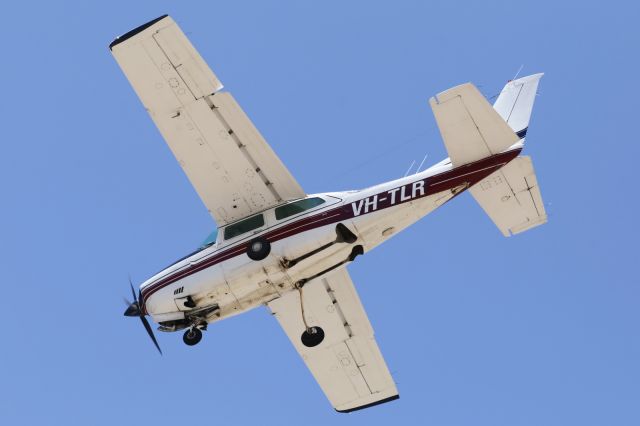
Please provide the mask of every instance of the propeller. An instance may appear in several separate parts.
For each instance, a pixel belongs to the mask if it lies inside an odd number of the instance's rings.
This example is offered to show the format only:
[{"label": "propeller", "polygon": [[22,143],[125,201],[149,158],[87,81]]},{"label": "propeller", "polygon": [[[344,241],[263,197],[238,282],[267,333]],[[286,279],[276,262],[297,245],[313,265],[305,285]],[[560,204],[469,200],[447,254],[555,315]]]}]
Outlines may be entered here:
[{"label": "propeller", "polygon": [[152,340],[155,346],[158,350],[162,356],[162,352],[154,334],[150,325],[142,311],[139,301],[132,284],[131,279],[129,279],[130,286],[134,302],[129,302],[125,297],[124,300],[127,305],[127,309],[125,310],[124,315],[130,317],[139,317],[149,336]]}]

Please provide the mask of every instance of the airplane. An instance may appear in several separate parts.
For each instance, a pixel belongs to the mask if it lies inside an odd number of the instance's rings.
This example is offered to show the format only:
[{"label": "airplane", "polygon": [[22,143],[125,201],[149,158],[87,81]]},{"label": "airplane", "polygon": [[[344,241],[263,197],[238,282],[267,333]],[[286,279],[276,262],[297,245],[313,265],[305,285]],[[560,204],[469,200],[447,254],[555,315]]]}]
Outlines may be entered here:
[{"label": "airplane", "polygon": [[336,411],[347,413],[398,399],[399,393],[374,337],[374,333],[346,266],[463,192],[469,191],[505,236],[521,233],[548,221],[531,159],[521,155],[541,73],[508,82],[492,106],[472,83],[461,84],[439,94],[429,100],[449,157],[425,170],[412,175],[359,190],[306,194],[232,97],[171,17],[165,14],[115,39],[108,47],[217,225],[199,248],[142,283],[136,293],[130,281],[133,302],[128,301],[124,316],[139,317],[158,351],[162,352],[146,316],[150,316],[163,333],[184,330],[183,341],[188,345],[197,345],[208,325],[264,305],[270,309]]}]

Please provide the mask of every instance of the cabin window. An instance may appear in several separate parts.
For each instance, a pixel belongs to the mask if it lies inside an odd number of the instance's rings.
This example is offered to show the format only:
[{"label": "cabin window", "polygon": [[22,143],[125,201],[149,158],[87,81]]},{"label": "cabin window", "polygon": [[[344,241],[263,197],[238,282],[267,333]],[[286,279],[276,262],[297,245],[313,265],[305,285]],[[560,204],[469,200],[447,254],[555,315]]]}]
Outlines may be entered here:
[{"label": "cabin window", "polygon": [[317,197],[311,198],[297,201],[275,208],[275,215],[277,220],[281,220],[291,216],[305,211],[315,207],[324,203],[325,201],[324,199]]},{"label": "cabin window", "polygon": [[227,240],[256,229],[261,227],[265,224],[263,215],[261,214],[245,219],[233,224],[226,227],[224,231],[224,236],[225,240]]}]

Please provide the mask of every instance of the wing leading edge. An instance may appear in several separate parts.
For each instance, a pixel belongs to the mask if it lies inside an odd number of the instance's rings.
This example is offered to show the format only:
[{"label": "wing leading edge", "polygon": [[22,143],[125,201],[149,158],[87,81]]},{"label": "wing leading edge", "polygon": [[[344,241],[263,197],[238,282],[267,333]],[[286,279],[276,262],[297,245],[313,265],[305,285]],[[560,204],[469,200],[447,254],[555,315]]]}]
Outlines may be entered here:
[{"label": "wing leading edge", "polygon": [[373,330],[346,269],[342,269],[320,279],[307,283],[303,290],[303,299],[305,316],[309,326],[319,326],[324,330],[325,338],[317,347],[305,347],[301,341],[301,335],[305,328],[301,315],[300,297],[298,292],[290,292],[267,304],[335,409],[340,412],[350,412],[398,399],[398,391],[375,340]]},{"label": "wing leading edge", "polygon": [[286,201],[303,197],[305,193],[230,94],[220,92],[223,86],[175,22],[168,16],[162,16],[129,32],[111,43],[110,48],[115,58],[197,192],[219,226],[245,217]]}]

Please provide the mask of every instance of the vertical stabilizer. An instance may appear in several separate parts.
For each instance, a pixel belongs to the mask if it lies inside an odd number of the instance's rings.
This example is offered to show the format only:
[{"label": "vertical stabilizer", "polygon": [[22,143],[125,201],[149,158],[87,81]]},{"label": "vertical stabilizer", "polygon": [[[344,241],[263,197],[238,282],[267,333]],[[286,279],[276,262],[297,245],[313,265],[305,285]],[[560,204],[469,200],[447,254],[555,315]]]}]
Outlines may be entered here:
[{"label": "vertical stabilizer", "polygon": [[511,81],[505,85],[493,106],[498,113],[521,139],[525,137],[537,91],[539,81],[544,73],[539,73]]}]

